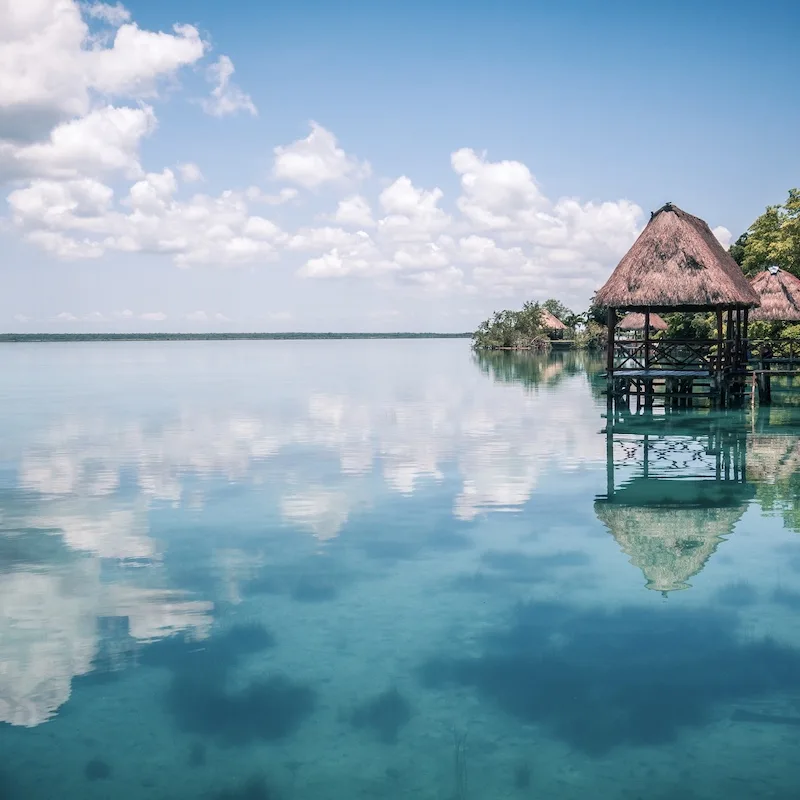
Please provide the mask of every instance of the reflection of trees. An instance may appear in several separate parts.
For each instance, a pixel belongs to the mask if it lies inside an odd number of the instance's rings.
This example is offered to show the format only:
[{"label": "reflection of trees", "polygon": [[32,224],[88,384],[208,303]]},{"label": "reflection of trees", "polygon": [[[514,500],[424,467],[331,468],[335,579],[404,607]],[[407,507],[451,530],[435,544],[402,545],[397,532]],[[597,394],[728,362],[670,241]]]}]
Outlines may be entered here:
[{"label": "reflection of trees", "polygon": [[781,515],[786,526],[792,530],[800,532],[800,436],[781,434],[754,434],[748,440],[748,463],[747,468],[748,478],[756,484],[756,496],[761,507],[765,512]]},{"label": "reflection of trees", "polygon": [[596,357],[583,351],[554,352],[546,354],[524,351],[477,351],[473,356],[474,361],[483,373],[499,382],[510,383],[518,383],[528,388],[556,386],[564,378],[584,373],[595,371],[598,363]]}]

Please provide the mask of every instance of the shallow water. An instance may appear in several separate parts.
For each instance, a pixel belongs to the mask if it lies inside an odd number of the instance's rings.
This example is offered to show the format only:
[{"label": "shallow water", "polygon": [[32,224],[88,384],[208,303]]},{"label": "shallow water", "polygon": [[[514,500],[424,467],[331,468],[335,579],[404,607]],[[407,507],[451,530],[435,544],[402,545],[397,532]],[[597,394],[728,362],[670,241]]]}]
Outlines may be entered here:
[{"label": "shallow water", "polygon": [[792,408],[615,419],[609,434],[598,364],[583,355],[473,357],[467,341],[89,343],[4,346],[0,462],[0,799],[7,800],[350,798],[794,798],[799,784],[800,650],[800,416]]}]

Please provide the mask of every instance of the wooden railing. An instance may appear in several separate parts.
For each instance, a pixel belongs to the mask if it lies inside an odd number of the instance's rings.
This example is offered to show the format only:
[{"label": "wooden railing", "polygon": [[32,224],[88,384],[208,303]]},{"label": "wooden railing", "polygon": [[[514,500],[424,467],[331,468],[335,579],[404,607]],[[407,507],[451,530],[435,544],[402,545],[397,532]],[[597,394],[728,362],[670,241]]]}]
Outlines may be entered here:
[{"label": "wooden railing", "polygon": [[712,372],[742,360],[734,358],[741,348],[741,341],[734,339],[722,341],[722,350],[720,354],[718,340],[692,340],[658,339],[646,341],[639,340],[615,340],[614,370],[637,369],[663,369],[684,371],[699,370]]},{"label": "wooden railing", "polygon": [[795,370],[800,369],[800,340],[796,339],[751,339],[748,343],[748,362],[753,366],[757,365],[761,368]]}]

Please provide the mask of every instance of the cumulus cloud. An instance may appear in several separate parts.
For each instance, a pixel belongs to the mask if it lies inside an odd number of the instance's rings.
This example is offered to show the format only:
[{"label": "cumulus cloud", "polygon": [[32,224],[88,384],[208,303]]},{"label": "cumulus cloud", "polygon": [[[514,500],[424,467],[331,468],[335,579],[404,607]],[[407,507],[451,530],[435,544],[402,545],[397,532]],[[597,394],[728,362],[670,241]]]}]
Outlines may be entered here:
[{"label": "cumulus cloud", "polygon": [[189,183],[199,182],[203,180],[203,176],[199,167],[193,163],[182,163],[184,164],[179,164],[177,168],[181,178],[184,182]]},{"label": "cumulus cloud", "polygon": [[712,229],[712,232],[724,248],[728,249],[733,239],[733,235],[730,230],[723,226],[718,226]]},{"label": "cumulus cloud", "polygon": [[197,322],[224,322],[231,321],[225,315],[219,312],[210,313],[202,310],[195,311],[185,315],[185,319],[188,321]]},{"label": "cumulus cloud", "polygon": [[113,5],[96,1],[95,3],[83,5],[87,15],[92,18],[106,23],[112,26],[117,27],[131,20],[130,12],[121,4],[117,3]]},{"label": "cumulus cloud", "polygon": [[[142,164],[141,145],[158,127],[154,108],[145,102],[182,68],[199,64],[209,48],[195,27],[178,24],[169,32],[140,29],[124,5],[96,2],[80,5],[74,0],[42,0],[26,5],[0,2],[0,180],[13,183],[7,202],[12,223],[27,240],[53,256],[65,260],[100,258],[109,253],[159,254],[179,266],[257,264],[281,258],[302,277],[375,279],[421,289],[490,296],[544,297],[554,293],[584,303],[636,237],[642,225],[642,209],[627,200],[596,202],[546,196],[527,165],[462,147],[451,154],[451,166],[461,185],[458,194],[447,198],[440,187],[416,184],[406,174],[384,184],[377,196],[354,190],[353,183],[370,175],[370,164],[343,149],[333,132],[312,121],[307,137],[274,148],[273,178],[285,183],[270,193],[258,186],[206,194],[194,189],[204,179],[199,165],[190,161],[159,172]],[[224,54],[206,69],[214,89],[203,105],[210,114],[257,113],[251,99],[233,83],[234,65]],[[323,212],[288,232],[272,217],[288,202],[303,207],[299,189],[313,190],[328,186],[342,191]],[[714,230],[723,243],[731,238],[726,228]]]},{"label": "cumulus cloud", "polygon": [[[9,143],[30,143],[47,139],[54,126],[84,116],[92,110],[93,98],[98,96],[142,98],[157,95],[159,82],[201,59],[208,48],[195,27],[177,24],[171,33],[141,30],[129,17],[123,7],[96,3],[83,8],[73,0],[38,0],[33,3],[0,3],[0,141],[4,141],[7,159]],[[109,44],[93,37],[82,13],[89,17],[118,26]]]},{"label": "cumulus cloud", "polygon": [[370,205],[366,199],[359,195],[355,195],[339,201],[336,212],[333,219],[340,224],[346,226],[352,226],[362,228],[373,227],[375,223]]},{"label": "cumulus cloud", "polygon": [[294,183],[308,189],[313,189],[327,183],[366,177],[372,172],[368,162],[361,162],[346,153],[338,144],[336,137],[327,129],[312,121],[310,134],[305,138],[284,146],[278,146],[274,148],[275,159],[273,173],[276,178]]},{"label": "cumulus cloud", "polygon": [[178,266],[202,263],[228,264],[275,258],[277,245],[287,238],[277,225],[262,217],[249,214],[244,195],[227,191],[216,197],[198,194],[184,201],[175,197],[178,187],[176,175],[168,169],[159,173],[149,173],[135,183],[117,204],[113,204],[114,192],[110,187],[90,179],[60,182],[36,180],[10,194],[8,200],[13,220],[19,228],[27,232],[28,239],[61,258],[97,257],[108,251],[157,253],[171,256]]},{"label": "cumulus cloud", "polygon": [[258,114],[257,109],[250,96],[244,92],[230,80],[235,71],[232,60],[227,55],[221,55],[217,61],[207,69],[207,79],[214,87],[211,92],[211,96],[202,103],[204,111],[212,116],[221,117],[243,111],[255,116]]},{"label": "cumulus cloud", "polygon": [[162,312],[145,312],[140,315],[140,319],[146,321],[150,321],[161,322],[167,320],[167,315]]},{"label": "cumulus cloud", "polygon": [[141,140],[156,128],[156,120],[152,108],[146,106],[135,108],[107,106],[96,110],[85,116],[56,126],[45,141],[22,146],[0,140],[0,181],[17,178],[44,177],[59,179],[78,179],[86,177],[96,177],[118,172],[129,178],[138,177],[142,172],[138,157]]}]

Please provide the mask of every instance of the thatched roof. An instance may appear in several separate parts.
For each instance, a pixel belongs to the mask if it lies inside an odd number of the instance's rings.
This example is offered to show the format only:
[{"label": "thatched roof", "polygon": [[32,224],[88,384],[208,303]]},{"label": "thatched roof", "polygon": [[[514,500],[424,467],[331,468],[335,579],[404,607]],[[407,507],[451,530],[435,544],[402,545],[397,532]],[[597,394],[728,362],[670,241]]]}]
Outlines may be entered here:
[{"label": "thatched roof", "polygon": [[540,319],[542,327],[548,330],[566,330],[567,326],[550,312],[546,308],[541,308],[541,315]]},{"label": "thatched roof", "polygon": [[758,297],[734,260],[712,233],[706,222],[668,203],[652,215],[650,221],[604,285],[596,294],[595,303],[602,307],[634,309],[654,308],[664,310],[699,310],[724,307],[753,307],[759,305]]},{"label": "thatched roof", "polygon": [[[690,588],[689,580],[700,572],[718,546],[733,529],[746,510],[749,487],[714,481],[661,480],[636,478],[612,499],[598,499],[595,504],[595,514],[605,524],[629,559],[645,575],[647,588],[663,592]],[[616,501],[623,496],[637,500],[636,504]]]},{"label": "thatched roof", "polygon": [[755,276],[751,281],[751,285],[760,298],[761,306],[753,311],[750,318],[754,320],[775,321],[800,321],[800,279],[791,274],[776,267],[772,267]]},{"label": "thatched roof", "polygon": [[[645,326],[645,314],[638,312],[631,312],[620,320],[616,327],[622,330],[643,330]],[[650,312],[650,329],[662,331],[667,330],[668,325],[664,319],[656,313]]]}]

